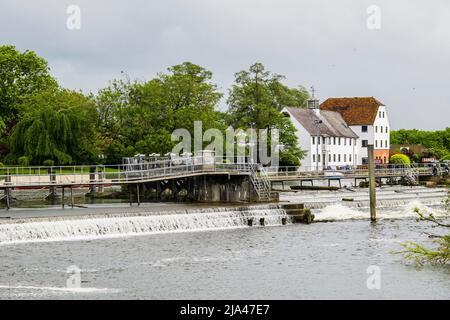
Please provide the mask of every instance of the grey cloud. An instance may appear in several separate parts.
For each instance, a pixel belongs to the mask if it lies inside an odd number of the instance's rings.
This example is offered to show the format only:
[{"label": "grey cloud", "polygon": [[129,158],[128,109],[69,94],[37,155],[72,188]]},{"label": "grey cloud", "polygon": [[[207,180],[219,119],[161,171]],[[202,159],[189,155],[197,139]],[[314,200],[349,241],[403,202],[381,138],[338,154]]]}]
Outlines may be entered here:
[{"label": "grey cloud", "polygon": [[[21,50],[30,49],[45,57],[62,85],[71,88],[92,91],[107,85],[108,80],[119,77],[122,69],[133,78],[148,79],[169,66],[187,60],[200,64],[213,71],[215,80],[224,93],[233,81],[233,74],[256,61],[262,61],[270,71],[286,75],[288,85],[315,85],[322,100],[330,96],[375,96],[389,107],[392,127],[399,128],[439,129],[450,125],[450,94],[448,90],[450,67],[450,4],[444,0],[433,1],[379,0],[304,1],[288,0],[183,0],[149,1],[66,0],[4,1],[0,2],[0,43],[14,44]],[[71,4],[79,5],[82,12],[82,29],[75,32],[66,29],[66,7]],[[381,7],[382,29],[374,31],[366,28],[366,8],[373,3]]]}]

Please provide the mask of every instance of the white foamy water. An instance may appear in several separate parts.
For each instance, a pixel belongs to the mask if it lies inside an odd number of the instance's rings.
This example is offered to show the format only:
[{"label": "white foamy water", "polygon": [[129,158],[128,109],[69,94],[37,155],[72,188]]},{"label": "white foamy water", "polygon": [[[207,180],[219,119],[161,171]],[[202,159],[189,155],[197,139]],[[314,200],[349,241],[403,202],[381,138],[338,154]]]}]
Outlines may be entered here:
[{"label": "white foamy water", "polygon": [[247,226],[248,218],[253,218],[255,227],[259,224],[259,219],[264,218],[266,226],[280,225],[284,217],[288,218],[285,211],[277,206],[257,206],[255,207],[205,209],[190,213],[164,214],[152,214],[141,213],[137,215],[124,214],[123,216],[116,214],[110,217],[92,217],[86,216],[74,218],[58,218],[32,219],[24,220],[19,223],[8,223],[0,224],[0,245],[26,242],[83,240],[163,233],[170,232],[177,232],[198,231],[214,229],[238,228]]},{"label": "white foamy water", "polygon": [[[432,214],[437,217],[444,217],[446,214],[445,210],[430,207],[417,200],[414,200],[404,205],[388,210],[377,210],[377,218],[382,219],[392,219],[413,218],[417,218],[418,216],[414,209],[419,209],[424,215]],[[331,221],[350,220],[369,219],[370,215],[368,210],[360,210],[339,204],[333,204],[322,209],[314,210],[315,217],[315,221]]]},{"label": "white foamy water", "polygon": [[[296,192],[288,192],[280,194],[280,201],[284,201],[298,203],[304,203],[306,207],[313,209],[324,209],[329,206],[338,205],[351,208],[369,208],[369,194],[367,189],[354,188],[350,190],[343,189],[336,191],[309,191],[305,190]],[[377,208],[391,208],[395,209],[409,204],[417,200],[421,203],[427,206],[437,206],[442,205],[443,201],[449,196],[448,189],[442,188],[410,187],[405,187],[397,186],[395,187],[384,187],[377,190]]]}]

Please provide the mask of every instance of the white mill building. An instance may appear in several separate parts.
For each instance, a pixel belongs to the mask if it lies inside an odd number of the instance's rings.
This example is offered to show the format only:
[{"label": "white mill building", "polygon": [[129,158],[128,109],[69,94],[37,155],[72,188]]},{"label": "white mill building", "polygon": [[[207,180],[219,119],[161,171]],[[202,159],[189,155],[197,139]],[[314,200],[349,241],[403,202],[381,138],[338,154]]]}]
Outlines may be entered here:
[{"label": "white mill building", "polygon": [[297,131],[296,134],[298,139],[299,147],[306,152],[306,156],[301,162],[301,170],[318,170],[355,165],[358,163],[358,136],[346,123],[339,112],[323,110],[319,109],[319,100],[313,97],[308,100],[308,108],[296,108],[288,107],[281,110],[285,115],[289,116]]}]

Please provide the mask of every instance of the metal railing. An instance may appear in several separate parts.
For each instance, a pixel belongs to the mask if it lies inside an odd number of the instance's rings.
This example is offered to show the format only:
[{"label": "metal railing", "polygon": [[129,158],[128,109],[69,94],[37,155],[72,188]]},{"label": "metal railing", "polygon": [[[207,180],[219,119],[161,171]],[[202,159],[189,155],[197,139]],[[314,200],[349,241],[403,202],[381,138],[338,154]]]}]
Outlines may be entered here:
[{"label": "metal railing", "polygon": [[[286,166],[284,167],[269,167],[263,168],[266,174],[268,179],[287,177],[300,177],[323,178],[338,176],[336,177],[342,176],[343,178],[368,177],[368,167],[362,166],[353,166],[331,167],[317,171],[315,167],[310,167],[304,166],[300,167]],[[377,165],[375,171],[376,176],[390,177],[399,176],[403,176],[409,173],[413,173],[418,176],[425,175],[433,175],[433,165],[423,164],[415,164],[413,165]]]},{"label": "metal railing", "polygon": [[111,184],[121,184],[142,182],[178,176],[185,176],[202,173],[211,172],[218,172],[232,174],[250,174],[250,165],[247,163],[230,163],[220,159],[205,159],[201,157],[193,157],[188,159],[183,159],[167,160],[150,163],[143,163],[112,165],[95,165],[59,166],[45,167],[41,166],[31,167],[6,167],[0,168],[0,187],[26,187],[60,185],[88,185]]},{"label": "metal railing", "polygon": [[[133,183],[149,181],[177,176],[185,176],[210,172],[218,172],[232,174],[252,174],[254,164],[237,162],[224,158],[189,157],[183,158],[130,164],[108,165],[84,165],[43,167],[45,166],[17,167],[0,167],[0,187],[25,187],[57,185],[88,185]],[[338,176],[345,178],[368,177],[368,168],[364,166],[353,166],[331,167],[317,172],[314,167],[293,167],[285,166],[283,167],[260,167],[256,174],[266,190],[270,190],[270,180],[285,178],[308,178],[317,179]],[[403,176],[412,173],[418,176],[427,175],[433,175],[436,167],[432,164],[414,164],[412,165],[377,165],[375,172],[376,176],[392,177],[397,176]]]}]

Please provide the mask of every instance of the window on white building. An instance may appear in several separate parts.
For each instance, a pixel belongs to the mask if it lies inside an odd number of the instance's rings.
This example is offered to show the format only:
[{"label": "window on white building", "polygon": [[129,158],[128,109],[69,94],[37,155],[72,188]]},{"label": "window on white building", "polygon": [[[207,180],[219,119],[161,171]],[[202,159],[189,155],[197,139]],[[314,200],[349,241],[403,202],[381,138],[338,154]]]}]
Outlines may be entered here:
[{"label": "window on white building", "polygon": [[382,134],[383,132],[383,127],[381,126],[380,128]]},{"label": "window on white building", "polygon": [[346,138],[343,138],[344,143],[344,147],[346,144]]},{"label": "window on white building", "polygon": [[312,139],[312,143],[314,146],[315,142],[315,137],[313,135]]},{"label": "window on white building", "polygon": [[378,131],[378,126],[375,126],[375,133],[379,132]]},{"label": "window on white building", "polygon": [[336,137],[333,137],[333,144],[336,145]]},{"label": "window on white building", "polygon": [[338,141],[338,145],[341,145],[341,138],[339,136]]},{"label": "window on white building", "polygon": [[347,160],[347,156],[348,155],[344,154],[344,162],[348,161]]},{"label": "window on white building", "polygon": [[328,161],[331,162],[331,154],[329,154]]},{"label": "window on white building", "polygon": [[378,140],[375,140],[375,146],[377,149],[378,145]]},{"label": "window on white building", "polygon": [[353,155],[349,154],[349,162],[353,161],[352,160],[352,156]]},{"label": "window on white building", "polygon": [[333,162],[336,162],[336,154],[333,154]]},{"label": "window on white building", "polygon": [[379,117],[382,118],[382,113],[383,112],[379,111]]},{"label": "window on white building", "polygon": [[360,141],[362,142],[362,147],[367,147],[368,145],[368,140],[364,140]]},{"label": "window on white building", "polygon": [[354,139],[350,138],[349,140],[349,144],[351,147],[352,144],[352,140]]},{"label": "window on white building", "polygon": [[362,132],[368,132],[368,127],[366,126],[362,126],[361,129]]},{"label": "window on white building", "polygon": [[388,141],[386,139],[385,144],[385,148],[389,147],[388,146]]},{"label": "window on white building", "polygon": [[338,154],[338,162],[341,162],[341,154]]},{"label": "window on white building", "polygon": [[313,154],[313,163],[316,163],[316,156],[317,155]]},{"label": "window on white building", "polygon": [[388,133],[388,127],[386,125],[385,130],[385,132]]}]

